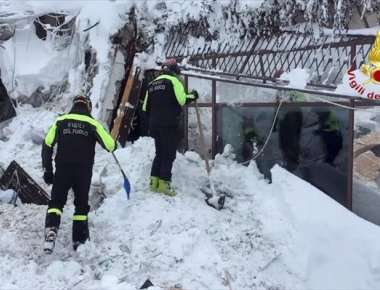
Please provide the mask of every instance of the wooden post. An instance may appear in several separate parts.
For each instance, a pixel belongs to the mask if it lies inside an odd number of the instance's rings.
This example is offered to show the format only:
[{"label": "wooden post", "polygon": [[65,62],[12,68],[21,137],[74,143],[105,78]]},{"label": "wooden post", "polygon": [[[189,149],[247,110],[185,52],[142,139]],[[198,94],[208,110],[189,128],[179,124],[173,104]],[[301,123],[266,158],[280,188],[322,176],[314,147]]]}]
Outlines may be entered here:
[{"label": "wooden post", "polygon": [[135,76],[135,71],[133,67],[134,66],[132,66],[126,85],[124,88],[122,99],[121,101],[118,109],[116,118],[114,120],[113,126],[112,128],[111,135],[115,141],[116,140],[119,139],[118,138],[121,125],[125,112],[125,110],[128,105],[128,101],[134,84]]},{"label": "wooden post", "polygon": [[[348,143],[348,165],[347,184],[346,203],[346,207],[350,210],[352,211],[352,206],[353,198],[352,200],[353,192],[353,170],[354,148],[354,127],[355,121],[354,117],[355,115],[354,110],[351,110],[349,112]],[[352,98],[350,101],[350,106],[354,109],[355,107],[355,102]]]}]

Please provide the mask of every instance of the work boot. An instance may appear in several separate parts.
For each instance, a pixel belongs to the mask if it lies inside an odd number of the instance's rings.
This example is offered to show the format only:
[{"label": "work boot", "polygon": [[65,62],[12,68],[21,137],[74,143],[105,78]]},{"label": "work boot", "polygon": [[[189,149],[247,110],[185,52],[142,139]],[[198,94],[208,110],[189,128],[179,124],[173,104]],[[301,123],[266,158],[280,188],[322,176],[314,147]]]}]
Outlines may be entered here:
[{"label": "work boot", "polygon": [[53,251],[55,246],[55,242],[57,237],[58,228],[54,227],[49,227],[51,228],[45,228],[45,236],[44,249],[43,249],[46,254],[51,254]]},{"label": "work boot", "polygon": [[44,249],[43,249],[45,253],[50,254],[53,252],[55,245],[57,234],[60,224],[61,217],[62,211],[61,209],[53,207],[49,208],[48,208],[45,220],[45,236]]},{"label": "work boot", "polygon": [[46,215],[45,222],[45,228],[54,228],[58,229],[60,225],[62,210],[57,208],[49,208]]},{"label": "work boot", "polygon": [[159,179],[158,186],[158,192],[162,193],[169,196],[175,196],[176,194],[176,192],[172,189],[169,181],[164,181],[166,180]]},{"label": "work boot", "polygon": [[154,192],[158,192],[159,178],[154,176],[151,176],[150,179],[150,191]]},{"label": "work boot", "polygon": [[[73,222],[72,234],[73,248],[75,250],[77,250],[78,246],[85,243],[89,238],[89,234],[88,221],[86,216],[84,215],[74,215]],[[77,218],[79,217],[84,217],[82,218]]]}]

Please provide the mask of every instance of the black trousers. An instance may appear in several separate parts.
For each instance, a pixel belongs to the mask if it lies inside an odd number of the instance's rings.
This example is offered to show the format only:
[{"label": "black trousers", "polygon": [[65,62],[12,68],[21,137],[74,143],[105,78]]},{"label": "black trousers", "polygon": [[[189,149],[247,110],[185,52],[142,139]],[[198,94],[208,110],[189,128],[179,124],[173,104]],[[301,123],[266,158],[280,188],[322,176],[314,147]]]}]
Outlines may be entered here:
[{"label": "black trousers", "polygon": [[172,166],[176,156],[176,152],[178,145],[180,137],[180,132],[177,127],[150,127],[150,135],[154,138],[155,144],[156,153],[155,157],[153,161],[151,172],[151,176],[155,176],[167,181],[171,181],[172,173]]},{"label": "black trousers", "polygon": [[[72,188],[74,192],[74,200],[75,210],[74,215],[80,215],[87,216],[90,209],[88,202],[93,168],[92,164],[88,165],[76,164],[57,164],[55,173],[53,186],[51,194],[51,199],[48,206],[49,209],[55,208],[61,210],[62,212],[67,200],[68,191]],[[87,220],[73,221],[73,241],[85,241],[88,237],[88,225]],[[60,215],[53,212],[54,213],[47,213],[46,218],[45,227],[54,227],[58,229],[60,224]]]},{"label": "black trousers", "polygon": [[285,114],[284,118],[280,121],[279,136],[279,142],[285,164],[286,169],[292,172],[298,167],[299,163],[299,158],[301,149],[300,144],[301,131],[302,131],[303,116],[302,112],[297,109],[293,110],[295,111],[290,111]]},{"label": "black trousers", "polygon": [[339,153],[343,146],[343,139],[342,134],[338,131],[321,131],[320,134],[325,146],[325,152],[326,150],[324,161],[330,164],[333,164],[335,159]]}]

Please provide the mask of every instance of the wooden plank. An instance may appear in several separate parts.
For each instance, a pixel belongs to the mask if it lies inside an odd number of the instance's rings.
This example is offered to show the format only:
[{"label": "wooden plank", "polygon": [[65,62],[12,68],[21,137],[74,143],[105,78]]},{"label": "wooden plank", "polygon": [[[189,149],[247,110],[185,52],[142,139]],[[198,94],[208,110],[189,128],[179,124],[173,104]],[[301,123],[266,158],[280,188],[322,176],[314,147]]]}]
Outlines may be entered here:
[{"label": "wooden plank", "polygon": [[135,78],[135,71],[132,64],[132,68],[130,73],[125,87],[124,88],[122,99],[120,103],[119,107],[117,111],[117,115],[115,119],[114,120],[113,126],[111,131],[111,135],[115,141],[116,140],[118,139],[119,133],[122,121],[124,117],[125,109],[127,107],[129,98],[132,90]]},{"label": "wooden plank", "polygon": [[132,125],[136,112],[139,108],[139,104],[140,98],[145,98],[141,94],[141,87],[142,83],[139,79],[140,73],[141,71],[139,67],[135,69],[134,80],[134,84],[130,93],[129,99],[124,110],[124,114],[119,131],[119,135],[118,139],[123,147],[125,142],[129,141],[129,136],[132,130]]}]

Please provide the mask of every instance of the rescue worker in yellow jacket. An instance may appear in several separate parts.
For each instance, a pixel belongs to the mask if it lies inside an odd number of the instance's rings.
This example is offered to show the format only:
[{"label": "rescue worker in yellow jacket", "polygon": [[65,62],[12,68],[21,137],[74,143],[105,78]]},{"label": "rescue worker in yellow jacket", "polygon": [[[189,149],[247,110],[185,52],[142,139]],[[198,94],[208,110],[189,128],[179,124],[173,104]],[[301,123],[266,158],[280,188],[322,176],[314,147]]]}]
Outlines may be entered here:
[{"label": "rescue worker in yellow jacket", "polygon": [[[116,144],[110,135],[99,122],[92,118],[91,113],[92,106],[91,102],[88,98],[81,96],[76,96],[73,101],[73,106],[70,112],[59,117],[56,120],[50,128],[44,140],[42,151],[42,160],[44,171],[44,179],[47,184],[53,184],[50,201],[48,207],[45,224],[45,252],[51,253],[54,248],[54,246],[60,224],[62,212],[67,200],[68,191],[72,188],[74,193],[74,199],[75,211],[73,217],[72,239],[74,249],[85,242],[89,237],[88,220],[88,213],[90,209],[88,203],[94,160],[96,142],[99,142],[103,148],[112,153],[116,148]],[[53,173],[52,158],[53,152],[53,148],[57,143],[57,150],[55,158],[55,173]]]},{"label": "rescue worker in yellow jacket", "polygon": [[186,93],[183,85],[178,76],[180,73],[180,69],[175,59],[168,59],[162,65],[161,75],[152,81],[148,86],[142,110],[148,113],[150,136],[154,138],[155,144],[156,154],[152,165],[150,181],[150,190],[154,192],[160,192],[170,196],[175,196],[176,192],[171,188],[172,166],[176,156],[176,151],[179,141],[179,129],[182,107],[187,103],[198,100],[198,94],[194,89],[190,94]]}]

